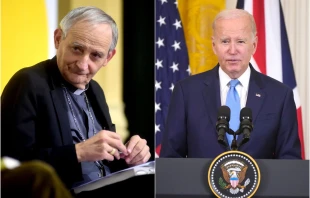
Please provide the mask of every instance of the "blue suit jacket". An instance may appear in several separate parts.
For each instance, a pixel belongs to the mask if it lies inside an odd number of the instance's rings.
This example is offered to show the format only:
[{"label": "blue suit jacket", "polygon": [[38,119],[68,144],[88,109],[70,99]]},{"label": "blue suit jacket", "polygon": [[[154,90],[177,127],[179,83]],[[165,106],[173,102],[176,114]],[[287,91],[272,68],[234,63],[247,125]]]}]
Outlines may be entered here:
[{"label": "blue suit jacket", "polygon": [[[221,105],[220,94],[220,87],[218,71],[219,64],[214,69],[200,74],[194,75],[177,83],[174,88],[167,116],[165,129],[163,136],[160,157],[164,157],[213,158],[230,149],[217,142],[217,138],[216,123],[218,114],[218,110]],[[250,65],[251,71],[246,107],[251,108],[253,115],[253,123],[254,127],[248,142],[238,149],[257,159],[284,158],[282,159],[301,159],[301,152],[300,141],[298,135],[298,127],[296,109],[292,90],[285,85],[265,75],[258,72]],[[237,140],[239,144],[244,136],[240,135]]]}]

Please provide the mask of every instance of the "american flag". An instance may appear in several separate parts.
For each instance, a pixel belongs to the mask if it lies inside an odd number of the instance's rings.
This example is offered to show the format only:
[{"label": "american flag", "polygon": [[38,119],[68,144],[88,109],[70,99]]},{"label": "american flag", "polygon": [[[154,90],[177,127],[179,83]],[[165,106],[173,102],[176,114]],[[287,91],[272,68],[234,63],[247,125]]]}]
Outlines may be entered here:
[{"label": "american flag", "polygon": [[301,144],[302,158],[305,159],[304,146],[302,123],[302,118],[301,107],[294,71],[286,29],[283,13],[280,0],[238,0],[237,4],[237,8],[246,10],[253,15],[257,26],[257,30],[258,42],[257,49],[251,60],[252,65],[254,66],[256,70],[282,82],[287,85],[293,90],[298,120],[298,131]]},{"label": "american flag", "polygon": [[171,95],[176,82],[190,75],[189,60],[182,25],[177,6],[177,0],[156,0],[156,29],[155,42],[156,54],[155,69],[156,73],[155,84],[155,122],[156,150],[155,157],[158,157],[160,152],[162,134],[164,131],[164,126]]}]

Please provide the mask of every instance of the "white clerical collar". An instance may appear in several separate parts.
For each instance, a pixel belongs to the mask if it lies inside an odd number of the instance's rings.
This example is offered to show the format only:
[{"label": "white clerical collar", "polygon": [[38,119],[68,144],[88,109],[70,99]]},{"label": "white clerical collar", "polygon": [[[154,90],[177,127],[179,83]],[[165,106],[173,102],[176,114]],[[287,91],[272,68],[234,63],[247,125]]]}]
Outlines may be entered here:
[{"label": "white clerical collar", "polygon": [[89,88],[89,84],[88,83],[85,87],[85,89],[81,89],[77,88],[72,85],[68,83],[66,83],[66,86],[70,92],[76,95],[80,95],[84,92]]}]

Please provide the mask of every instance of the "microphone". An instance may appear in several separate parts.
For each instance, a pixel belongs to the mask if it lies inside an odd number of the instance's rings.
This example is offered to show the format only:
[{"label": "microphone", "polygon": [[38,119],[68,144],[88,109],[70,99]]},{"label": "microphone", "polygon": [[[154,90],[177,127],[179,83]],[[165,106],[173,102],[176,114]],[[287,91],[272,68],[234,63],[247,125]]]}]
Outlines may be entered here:
[{"label": "microphone", "polygon": [[250,134],[253,129],[252,118],[252,112],[250,108],[244,107],[240,112],[240,127],[239,129],[240,133],[243,133],[243,139],[241,143],[242,144],[243,144],[249,141],[250,137]]},{"label": "microphone", "polygon": [[219,143],[224,145],[227,146],[227,143],[225,141],[225,135],[227,131],[229,131],[230,112],[230,108],[227,106],[222,106],[219,108],[218,115],[218,116],[216,124],[216,128],[218,135],[218,141]]}]

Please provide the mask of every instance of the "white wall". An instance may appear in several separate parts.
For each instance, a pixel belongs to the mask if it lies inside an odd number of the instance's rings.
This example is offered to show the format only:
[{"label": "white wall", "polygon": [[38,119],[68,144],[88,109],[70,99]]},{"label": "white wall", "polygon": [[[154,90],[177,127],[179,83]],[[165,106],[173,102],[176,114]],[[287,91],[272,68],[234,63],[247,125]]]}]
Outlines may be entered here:
[{"label": "white wall", "polygon": [[[310,5],[309,0],[281,0],[288,36],[294,67],[300,99],[301,102],[303,122],[303,127],[305,146],[306,159],[310,159],[309,147],[310,131],[310,126],[309,122],[310,116],[310,88],[309,84],[310,70],[310,40],[309,36],[310,32]],[[237,0],[226,0],[226,8],[235,8]]]}]

